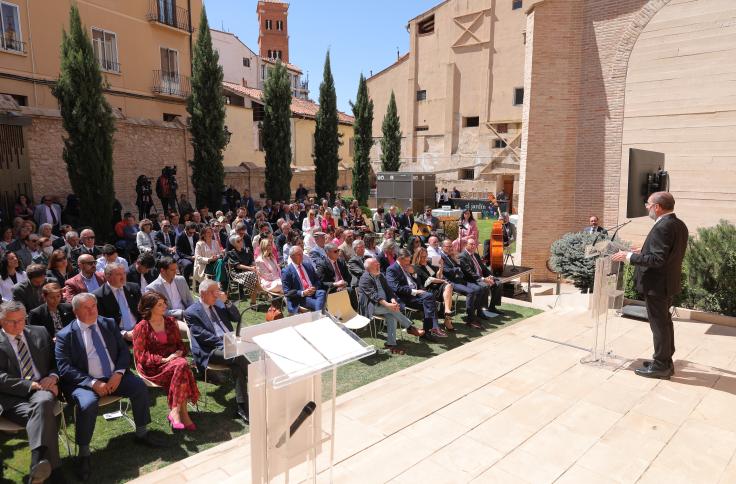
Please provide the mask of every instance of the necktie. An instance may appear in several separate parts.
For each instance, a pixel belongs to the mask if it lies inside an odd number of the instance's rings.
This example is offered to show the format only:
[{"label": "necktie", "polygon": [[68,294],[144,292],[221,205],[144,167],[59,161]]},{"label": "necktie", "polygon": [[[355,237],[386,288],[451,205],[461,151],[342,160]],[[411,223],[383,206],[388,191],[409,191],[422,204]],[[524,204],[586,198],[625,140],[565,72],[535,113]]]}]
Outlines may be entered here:
[{"label": "necktie", "polygon": [[169,237],[167,233],[164,233],[164,239],[165,245],[169,246],[170,245],[169,241]]},{"label": "necktie", "polygon": [[55,226],[58,224],[58,221],[53,209],[53,207],[52,205],[49,209],[51,215],[52,221],[52,225]]},{"label": "necktie", "polygon": [[118,289],[113,290],[115,294],[119,307],[121,314],[121,319],[122,325],[124,330],[129,331],[133,329],[134,325],[130,311],[122,288]]},{"label": "necktie", "polygon": [[112,374],[112,369],[106,348],[99,333],[95,329],[97,325],[93,323],[89,328],[91,335],[91,339],[96,353],[98,357],[104,378],[109,378]]},{"label": "necktie", "polygon": [[342,281],[343,279],[337,261],[334,261],[333,264],[336,276],[336,282]]},{"label": "necktie", "polygon": [[215,324],[216,325],[222,330],[223,334],[228,331],[220,320],[214,308],[214,306],[210,306],[210,317],[214,325]]},{"label": "necktie", "polygon": [[30,380],[34,378],[34,373],[32,361],[30,353],[20,334],[15,337],[18,353],[21,372],[21,377],[24,379]]},{"label": "necktie", "polygon": [[391,219],[391,223],[392,227],[396,228],[395,227],[397,226],[395,218],[392,215]]},{"label": "necktie", "polygon": [[477,274],[480,276],[482,276],[483,275],[479,264],[478,263],[474,255],[472,254],[470,254],[470,256],[473,262],[476,269]]},{"label": "necktie", "polygon": [[310,282],[306,275],[304,270],[302,266],[298,265],[297,267],[302,286],[302,289],[305,290],[311,286]]}]

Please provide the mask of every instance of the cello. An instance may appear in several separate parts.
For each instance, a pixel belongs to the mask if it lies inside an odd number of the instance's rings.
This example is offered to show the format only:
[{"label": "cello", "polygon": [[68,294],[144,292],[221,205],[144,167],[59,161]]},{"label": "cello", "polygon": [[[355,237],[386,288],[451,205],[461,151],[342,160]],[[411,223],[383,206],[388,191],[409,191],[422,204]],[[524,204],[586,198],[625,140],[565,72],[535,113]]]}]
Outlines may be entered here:
[{"label": "cello", "polygon": [[493,225],[490,238],[490,269],[494,276],[501,276],[503,272],[504,264],[503,223],[498,219]]}]

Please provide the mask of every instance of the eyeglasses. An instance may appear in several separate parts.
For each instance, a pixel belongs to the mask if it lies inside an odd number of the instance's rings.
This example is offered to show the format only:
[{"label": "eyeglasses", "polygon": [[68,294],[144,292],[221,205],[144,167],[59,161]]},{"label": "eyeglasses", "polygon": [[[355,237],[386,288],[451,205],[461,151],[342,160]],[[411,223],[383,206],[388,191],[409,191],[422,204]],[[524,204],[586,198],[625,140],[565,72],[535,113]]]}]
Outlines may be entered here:
[{"label": "eyeglasses", "polygon": [[20,324],[25,322],[25,318],[21,319],[4,319],[3,321],[4,323],[13,324]]},{"label": "eyeglasses", "polygon": [[644,204],[646,208],[650,208],[654,206],[654,205],[658,205],[658,203],[655,203],[645,202],[645,204]]}]

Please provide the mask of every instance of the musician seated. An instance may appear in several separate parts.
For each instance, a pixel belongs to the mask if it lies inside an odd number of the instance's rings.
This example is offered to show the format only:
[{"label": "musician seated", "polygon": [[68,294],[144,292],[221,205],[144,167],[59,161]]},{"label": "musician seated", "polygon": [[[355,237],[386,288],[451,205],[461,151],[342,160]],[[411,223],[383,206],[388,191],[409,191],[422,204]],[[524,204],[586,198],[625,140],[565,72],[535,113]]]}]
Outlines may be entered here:
[{"label": "musician seated", "polygon": [[386,277],[390,288],[395,293],[401,305],[422,311],[423,317],[423,328],[425,333],[422,337],[432,341],[437,337],[447,337],[446,333],[439,328],[436,313],[436,302],[433,294],[420,287],[413,267],[411,263],[411,255],[407,249],[400,249],[397,260],[386,270]]},{"label": "musician seated", "polygon": [[509,247],[511,243],[515,241],[516,237],[516,227],[512,224],[510,222],[508,213],[504,213],[501,217],[502,226],[503,230],[503,242],[504,248]]},{"label": "musician seated", "polygon": [[416,217],[416,223],[421,225],[424,227],[420,227],[421,232],[422,242],[426,243],[431,233],[436,233],[440,228],[440,223],[439,219],[432,214],[432,208],[429,206],[425,206],[423,213]]},{"label": "musician seated", "polygon": [[[491,311],[498,314],[504,314],[495,307],[498,303],[500,306],[501,294],[500,289],[496,283],[489,268],[483,263],[480,257],[477,253],[477,242],[473,239],[468,239],[465,250],[458,256],[458,261],[463,273],[465,280],[480,286],[482,290],[480,295],[481,307],[486,307]],[[476,316],[481,319],[487,319],[482,311]]]},{"label": "musician seated", "polygon": [[591,215],[589,219],[589,226],[585,227],[583,230],[584,233],[595,234],[607,235],[607,231],[599,225],[599,218],[595,215]]}]

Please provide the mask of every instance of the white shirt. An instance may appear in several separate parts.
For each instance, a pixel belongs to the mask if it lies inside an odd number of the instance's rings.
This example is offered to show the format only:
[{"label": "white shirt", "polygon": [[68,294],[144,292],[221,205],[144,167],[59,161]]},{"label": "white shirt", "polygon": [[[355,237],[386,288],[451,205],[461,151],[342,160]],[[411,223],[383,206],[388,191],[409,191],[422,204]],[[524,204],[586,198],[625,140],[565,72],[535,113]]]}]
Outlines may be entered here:
[{"label": "white shirt", "polygon": [[145,292],[148,284],[143,274],[138,273],[140,276],[140,288],[141,294]]},{"label": "white shirt", "polygon": [[83,274],[80,273],[80,276],[84,283],[85,283],[85,287],[87,288],[87,292],[92,292],[98,288],[100,287],[95,274],[93,274],[90,278],[86,278]]},{"label": "white shirt", "polygon": [[[2,330],[6,337],[9,341],[15,353],[18,363],[19,370],[22,371],[20,360],[21,362],[19,351],[17,345],[16,337],[9,334]],[[38,381],[42,378],[39,372],[36,367],[30,352],[30,347],[23,333],[20,333],[21,339],[25,345],[31,357],[31,361],[33,370],[33,380]]]},{"label": "white shirt", "polygon": [[[96,270],[98,272],[103,272],[108,262],[106,258],[103,256],[97,259]],[[127,260],[124,259],[118,256],[114,262],[123,266],[127,273],[129,267]]]},{"label": "white shirt", "polygon": [[55,218],[56,221],[57,226],[59,222],[58,216],[52,211],[52,207],[49,206],[44,204],[45,205],[47,221],[52,224],[53,224]]},{"label": "white shirt", "polygon": [[430,245],[427,248],[428,257],[431,259],[433,265],[438,266],[441,258],[441,255],[439,251],[439,248],[435,248]]},{"label": "white shirt", "polygon": [[[311,287],[311,281],[307,272],[303,265],[298,265],[296,264],[292,261],[290,261],[290,265],[294,266],[295,269],[299,278],[300,284],[303,286],[301,274],[299,270],[300,266],[303,271],[304,278],[306,279],[309,284],[309,287]],[[307,287],[302,287],[303,291],[307,289]]]},{"label": "white shirt", "polygon": [[210,306],[202,302],[202,305],[208,318],[209,318],[218,337],[222,337],[226,332],[229,332],[220,319],[219,314],[214,310],[217,320],[213,320],[212,311],[213,306]]},{"label": "white shirt", "polygon": [[[100,361],[100,357],[105,357],[109,360],[111,369],[115,372],[115,366],[106,348],[105,355],[98,355],[93,343],[92,338],[91,331],[96,331],[104,345],[104,339],[97,323],[87,324],[78,320],[80,329],[81,329],[83,342],[85,346],[86,350],[88,365],[88,373],[94,380],[104,378],[104,375]],[[94,324],[94,330],[92,327]]]},{"label": "white shirt", "polygon": [[[125,308],[120,308],[121,314],[125,309],[128,312],[130,320],[133,326],[128,328],[124,328],[121,332],[128,331],[132,331],[137,321],[134,321],[134,317],[131,311],[124,293],[123,287],[117,288],[112,287],[109,283],[107,283],[114,295],[116,301],[120,306],[120,300],[124,301]],[[121,324],[124,322],[121,316]]]},{"label": "white shirt", "polygon": [[182,304],[182,300],[177,287],[175,283],[170,283],[160,276],[158,276],[167,292],[169,299],[170,309],[175,310],[181,310],[185,309]]},{"label": "white shirt", "polygon": [[417,285],[413,278],[400,266],[401,269],[405,276],[407,283],[411,289],[413,297],[414,296],[416,296],[419,292],[417,288]]}]

